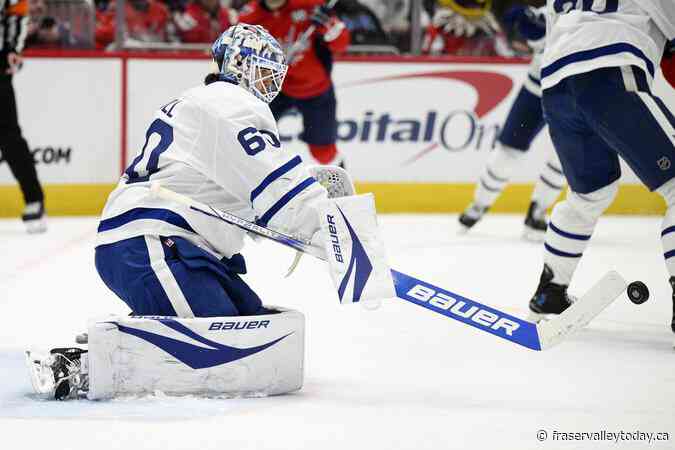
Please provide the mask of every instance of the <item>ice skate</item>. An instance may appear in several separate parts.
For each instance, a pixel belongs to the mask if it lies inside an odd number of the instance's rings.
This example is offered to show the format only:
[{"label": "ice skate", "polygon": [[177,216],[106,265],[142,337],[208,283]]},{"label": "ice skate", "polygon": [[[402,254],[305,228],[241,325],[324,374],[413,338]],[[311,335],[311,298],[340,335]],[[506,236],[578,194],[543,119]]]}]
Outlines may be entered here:
[{"label": "ice skate", "polygon": [[523,238],[529,241],[538,242],[543,242],[547,228],[547,224],[545,216],[545,210],[538,206],[537,202],[532,201],[530,204],[524,223]]},{"label": "ice skate", "polygon": [[545,264],[537,290],[530,301],[529,306],[530,313],[527,320],[537,323],[553,315],[559,315],[564,311],[572,304],[572,300],[567,296],[567,286],[558,284],[552,282],[553,276],[552,270]]},{"label": "ice skate", "polygon": [[35,392],[44,397],[50,399],[63,400],[75,398],[88,390],[88,377],[86,359],[87,350],[76,348],[57,348],[50,351],[49,355],[44,356],[30,351],[26,351],[26,359],[31,377],[31,382]]},{"label": "ice skate", "polygon": [[466,233],[471,228],[482,218],[489,208],[485,207],[472,203],[459,217],[460,228],[458,232],[462,234]]},{"label": "ice skate", "polygon": [[31,234],[43,233],[47,230],[47,226],[45,216],[44,204],[41,202],[33,202],[26,204],[22,217],[24,224],[28,233]]}]

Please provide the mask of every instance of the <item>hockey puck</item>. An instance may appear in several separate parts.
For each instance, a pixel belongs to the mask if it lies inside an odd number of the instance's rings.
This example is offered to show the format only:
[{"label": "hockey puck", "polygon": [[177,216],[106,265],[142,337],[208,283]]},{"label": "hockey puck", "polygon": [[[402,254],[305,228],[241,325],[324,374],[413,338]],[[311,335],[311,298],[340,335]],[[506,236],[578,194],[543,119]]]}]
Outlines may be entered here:
[{"label": "hockey puck", "polygon": [[632,281],[627,287],[626,291],[629,299],[632,303],[637,304],[641,304],[645,302],[649,299],[649,291],[645,283],[641,281]]}]

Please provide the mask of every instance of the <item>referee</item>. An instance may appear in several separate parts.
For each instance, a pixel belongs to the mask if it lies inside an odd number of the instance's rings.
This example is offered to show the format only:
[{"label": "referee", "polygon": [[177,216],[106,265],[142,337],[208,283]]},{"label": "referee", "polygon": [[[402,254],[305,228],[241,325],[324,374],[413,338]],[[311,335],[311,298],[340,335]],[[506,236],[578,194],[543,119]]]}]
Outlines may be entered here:
[{"label": "referee", "polygon": [[23,137],[18,122],[16,103],[12,82],[12,76],[22,67],[22,59],[21,54],[27,32],[28,18],[28,0],[0,0],[0,152],[20,186],[25,202],[25,207],[22,218],[29,233],[37,233],[46,231],[46,224],[44,220],[44,198],[42,188],[38,179],[35,167],[35,163],[26,141]]}]

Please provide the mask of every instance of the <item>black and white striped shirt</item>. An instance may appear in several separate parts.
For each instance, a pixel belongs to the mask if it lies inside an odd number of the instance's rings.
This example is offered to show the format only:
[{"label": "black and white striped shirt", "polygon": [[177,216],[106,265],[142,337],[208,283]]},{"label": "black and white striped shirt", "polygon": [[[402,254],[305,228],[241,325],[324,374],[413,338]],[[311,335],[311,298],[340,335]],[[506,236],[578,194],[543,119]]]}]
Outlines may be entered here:
[{"label": "black and white striped shirt", "polygon": [[[11,52],[20,53],[23,49],[27,33],[28,19],[28,0],[0,0],[0,55],[6,55]],[[0,65],[5,62],[5,58],[1,58]]]}]

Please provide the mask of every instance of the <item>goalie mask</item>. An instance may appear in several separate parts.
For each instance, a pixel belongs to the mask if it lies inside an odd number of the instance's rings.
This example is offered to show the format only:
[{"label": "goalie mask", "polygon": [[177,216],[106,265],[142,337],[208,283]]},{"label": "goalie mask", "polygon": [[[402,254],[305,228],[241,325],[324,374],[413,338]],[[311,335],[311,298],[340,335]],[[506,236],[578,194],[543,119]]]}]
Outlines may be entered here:
[{"label": "goalie mask", "polygon": [[284,61],[284,53],[277,41],[261,26],[241,23],[228,28],[213,44],[211,50],[212,56],[219,69],[220,74],[223,79],[241,86],[265,102],[270,103],[280,91],[287,70],[287,66]]}]

